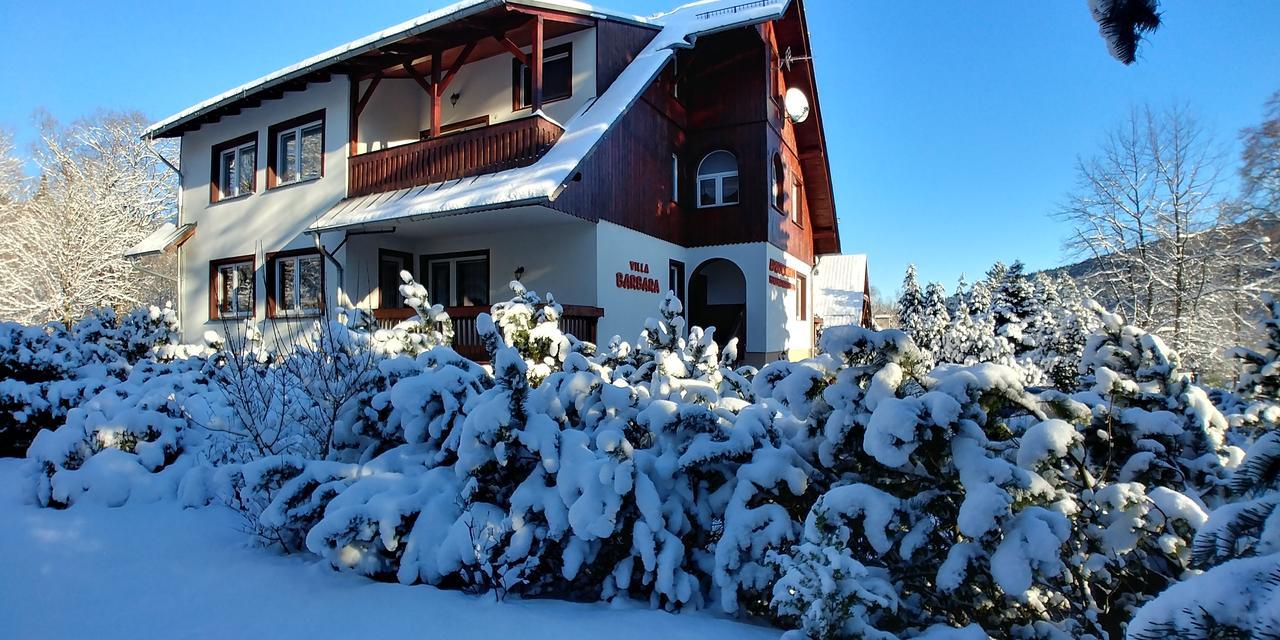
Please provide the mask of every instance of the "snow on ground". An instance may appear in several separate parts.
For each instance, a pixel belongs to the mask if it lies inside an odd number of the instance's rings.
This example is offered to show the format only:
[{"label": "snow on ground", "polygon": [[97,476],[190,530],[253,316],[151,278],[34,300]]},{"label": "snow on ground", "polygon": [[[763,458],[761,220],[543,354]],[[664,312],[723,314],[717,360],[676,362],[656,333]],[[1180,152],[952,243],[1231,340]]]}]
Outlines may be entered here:
[{"label": "snow on ground", "polygon": [[699,613],[668,614],[637,604],[577,604],[551,600],[495,602],[492,596],[473,596],[429,587],[378,583],[353,575],[335,573],[313,557],[286,557],[246,545],[235,514],[225,509],[182,510],[170,502],[111,509],[82,504],[65,511],[37,508],[24,500],[22,460],[0,458],[0,638],[16,640],[95,637],[101,639],[270,637],[275,639],[352,637],[375,638],[442,637],[453,639],[517,637],[527,640],[586,637],[679,639],[778,638],[778,631]]}]

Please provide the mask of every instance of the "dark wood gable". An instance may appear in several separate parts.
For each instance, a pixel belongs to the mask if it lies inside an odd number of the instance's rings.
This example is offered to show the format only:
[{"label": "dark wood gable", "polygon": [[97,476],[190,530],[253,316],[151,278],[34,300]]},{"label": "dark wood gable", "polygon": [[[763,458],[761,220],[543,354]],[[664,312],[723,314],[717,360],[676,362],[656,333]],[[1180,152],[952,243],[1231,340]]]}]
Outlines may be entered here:
[{"label": "dark wood gable", "polygon": [[[800,87],[811,99],[814,109],[809,121],[794,126],[781,120],[780,102],[775,100],[771,73],[778,68],[774,44],[780,39],[808,52],[807,34],[802,40],[793,32],[799,27],[764,26],[736,29],[700,38],[693,50],[682,50],[581,164],[577,175],[550,206],[590,221],[607,220],[686,247],[767,241],[812,264],[816,255],[839,251],[831,186],[811,65],[799,62],[786,72],[784,81]],[[696,175],[699,160],[715,150],[729,150],[738,160],[740,198],[737,204],[713,208],[697,208]],[[792,221],[789,207],[784,211],[773,208],[770,196],[770,166],[774,152],[779,152],[804,185],[799,221]],[[623,68],[615,64],[632,58],[649,38],[639,37],[598,63],[599,73],[612,81]],[[798,23],[801,12],[796,0],[782,22]],[[678,179],[673,170],[673,157],[678,159]],[[605,51],[604,33],[597,40]],[[672,180],[678,180],[678,195]]]}]

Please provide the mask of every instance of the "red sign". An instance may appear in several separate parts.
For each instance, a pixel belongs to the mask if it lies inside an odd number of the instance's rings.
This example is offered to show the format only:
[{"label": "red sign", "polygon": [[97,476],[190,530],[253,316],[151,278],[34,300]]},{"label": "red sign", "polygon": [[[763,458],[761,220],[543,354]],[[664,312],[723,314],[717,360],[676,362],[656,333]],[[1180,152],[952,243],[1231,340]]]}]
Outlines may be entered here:
[{"label": "red sign", "polygon": [[661,286],[658,280],[647,275],[650,271],[648,264],[636,261],[629,261],[630,273],[616,272],[616,288],[655,293],[661,293]]}]

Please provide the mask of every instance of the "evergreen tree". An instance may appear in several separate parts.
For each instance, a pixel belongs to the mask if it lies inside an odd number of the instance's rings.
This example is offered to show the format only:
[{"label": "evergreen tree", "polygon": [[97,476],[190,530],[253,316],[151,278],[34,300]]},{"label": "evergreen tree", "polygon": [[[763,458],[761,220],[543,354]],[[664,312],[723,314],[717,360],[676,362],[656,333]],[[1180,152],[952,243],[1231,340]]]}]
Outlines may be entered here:
[{"label": "evergreen tree", "polygon": [[898,325],[901,330],[914,337],[922,333],[925,321],[924,314],[924,297],[917,281],[917,272],[914,264],[909,264],[904,279],[898,302]]},{"label": "evergreen tree", "polygon": [[926,288],[923,300],[922,321],[918,334],[915,338],[920,348],[934,355],[942,349],[943,339],[951,327],[951,317],[947,309],[945,293],[941,285],[931,282]]}]

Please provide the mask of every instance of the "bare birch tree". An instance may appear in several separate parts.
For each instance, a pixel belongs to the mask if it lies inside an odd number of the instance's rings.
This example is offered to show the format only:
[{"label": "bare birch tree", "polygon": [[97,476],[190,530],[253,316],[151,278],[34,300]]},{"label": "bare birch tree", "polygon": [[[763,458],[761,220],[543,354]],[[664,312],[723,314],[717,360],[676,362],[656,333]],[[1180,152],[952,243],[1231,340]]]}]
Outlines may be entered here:
[{"label": "bare birch tree", "polygon": [[1224,164],[1217,144],[1185,106],[1158,110],[1149,107],[1132,110],[1125,122],[1110,133],[1099,154],[1078,164],[1079,185],[1058,215],[1074,228],[1065,246],[1072,254],[1091,263],[1083,283],[1090,295],[1165,338],[1195,367],[1215,373],[1224,363],[1220,352],[1238,337],[1230,329],[1250,324],[1244,319],[1256,310],[1259,293],[1274,285],[1273,252],[1258,232],[1225,197],[1221,177]]},{"label": "bare birch tree", "polygon": [[1280,90],[1270,97],[1265,106],[1264,120],[1260,125],[1245,129],[1242,135],[1244,146],[1241,173],[1244,191],[1244,203],[1252,216],[1275,222],[1280,218]]},{"label": "bare birch tree", "polygon": [[175,176],[139,137],[146,121],[140,113],[103,112],[63,127],[47,115],[41,118],[41,140],[34,157],[41,173],[34,192],[0,222],[0,257],[6,268],[0,271],[0,312],[8,319],[31,323],[57,319],[68,323],[95,306],[128,307],[156,301],[150,293],[160,285],[155,278],[137,270],[122,257],[125,251],[175,214]]}]

